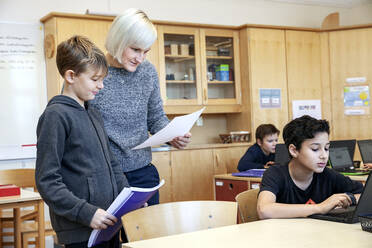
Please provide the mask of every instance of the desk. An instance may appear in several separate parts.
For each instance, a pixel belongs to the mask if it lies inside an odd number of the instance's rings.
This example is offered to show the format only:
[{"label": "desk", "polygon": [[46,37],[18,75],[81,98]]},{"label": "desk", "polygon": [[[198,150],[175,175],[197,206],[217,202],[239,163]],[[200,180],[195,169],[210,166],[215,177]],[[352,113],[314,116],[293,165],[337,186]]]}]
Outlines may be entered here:
[{"label": "desk", "polygon": [[13,208],[14,220],[15,218],[14,225],[14,230],[15,248],[21,248],[21,231],[20,210],[21,207],[34,206],[38,206],[38,214],[37,218],[38,226],[39,248],[45,248],[45,244],[44,209],[44,203],[39,193],[25,190],[21,189],[21,196],[0,197],[0,209],[8,209]]},{"label": "desk", "polygon": [[[261,182],[261,178],[247,177],[237,177],[230,174],[223,174],[219,175],[214,175],[214,199],[216,200],[235,201],[235,196],[241,192],[254,188],[258,188]],[[364,175],[362,176],[348,176],[353,180],[359,181],[364,184],[368,177],[368,175]]]},{"label": "desk", "polygon": [[253,222],[187,233],[152,239],[127,243],[123,245],[123,248],[151,248],[155,247],[170,248],[191,248],[206,248],[211,247],[216,248],[237,247],[255,247],[296,248],[300,247],[333,248],[347,247],[350,248],[372,248],[372,234],[362,230],[360,223],[352,224],[347,224],[304,218],[302,219],[273,219]]}]

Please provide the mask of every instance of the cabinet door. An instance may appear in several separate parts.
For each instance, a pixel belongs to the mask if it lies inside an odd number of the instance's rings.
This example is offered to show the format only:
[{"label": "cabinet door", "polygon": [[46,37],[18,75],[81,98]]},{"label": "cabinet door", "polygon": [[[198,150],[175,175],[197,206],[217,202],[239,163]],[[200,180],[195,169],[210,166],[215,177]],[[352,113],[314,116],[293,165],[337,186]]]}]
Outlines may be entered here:
[{"label": "cabinet door", "polygon": [[201,105],[201,89],[200,66],[199,30],[195,28],[177,27],[162,25],[158,25],[159,59],[159,71],[161,92],[163,99],[165,105]]},{"label": "cabinet door", "polygon": [[219,29],[200,29],[201,51],[201,55],[203,91],[203,103],[212,105],[221,104],[240,104],[241,102],[240,70],[239,57],[239,35],[238,31]]},{"label": "cabinet door", "polygon": [[237,166],[240,159],[244,154],[249,146],[244,146],[242,147],[220,148],[213,149],[214,157],[214,175],[231,173],[233,172],[237,172]]},{"label": "cabinet door", "polygon": [[172,184],[173,200],[176,201],[201,200],[211,200],[214,198],[213,193],[213,153],[212,149],[202,149],[198,150],[171,151],[172,177]]},{"label": "cabinet door", "polygon": [[160,203],[171,202],[172,200],[171,183],[172,185],[171,173],[170,152],[166,151],[167,152],[153,152],[152,155],[152,164],[156,166],[157,170],[158,170],[160,179],[164,179],[165,180],[165,184],[161,187],[159,191],[160,197]]}]

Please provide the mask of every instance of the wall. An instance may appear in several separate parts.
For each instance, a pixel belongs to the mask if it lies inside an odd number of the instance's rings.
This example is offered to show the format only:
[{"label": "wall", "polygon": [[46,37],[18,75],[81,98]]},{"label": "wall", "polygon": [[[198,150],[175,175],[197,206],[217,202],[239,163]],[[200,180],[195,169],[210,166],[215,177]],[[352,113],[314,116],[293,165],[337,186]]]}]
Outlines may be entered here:
[{"label": "wall", "polygon": [[55,0],[35,0],[31,1],[23,0],[1,0],[0,7],[0,21],[23,22],[37,22],[42,17],[51,12],[85,13],[86,9],[103,12],[119,13],[130,7],[135,7],[140,8],[147,12],[152,19],[157,20],[163,20],[215,24],[238,25],[247,23],[260,24],[312,27],[320,27],[323,20],[329,13],[336,12],[340,12],[341,25],[346,25],[372,23],[372,4],[353,8],[343,8],[279,3],[262,0],[233,0],[229,1],[221,0],[194,0],[182,1],[160,0],[155,1],[151,0],[139,0],[134,3],[128,4],[128,1],[116,0],[93,1],[87,0],[82,0],[78,1],[72,0],[59,1]]}]

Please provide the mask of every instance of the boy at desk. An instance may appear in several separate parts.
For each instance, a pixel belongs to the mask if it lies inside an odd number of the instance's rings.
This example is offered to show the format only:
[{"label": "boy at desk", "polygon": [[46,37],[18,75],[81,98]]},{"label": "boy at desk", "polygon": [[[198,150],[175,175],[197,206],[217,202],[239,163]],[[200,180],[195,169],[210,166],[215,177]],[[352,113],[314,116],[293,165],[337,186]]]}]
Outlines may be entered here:
[{"label": "boy at desk", "polygon": [[238,171],[245,171],[251,169],[261,169],[266,168],[273,164],[274,164],[275,150],[276,145],[278,142],[278,137],[280,132],[274,125],[270,124],[263,124],[257,127],[255,137],[256,135],[256,143],[248,149],[240,160],[238,164]]},{"label": "boy at desk", "polygon": [[[104,54],[90,41],[84,37],[74,36],[58,46],[56,59],[59,72],[64,79],[64,88],[62,94],[52,98],[40,118],[37,127],[37,142],[36,181],[38,190],[49,207],[52,225],[58,237],[59,242],[67,248],[87,247],[87,243],[92,229],[104,229],[118,221],[116,217],[105,211],[123,188],[128,184],[119,164],[112,157],[107,138],[100,115],[89,103],[103,87],[103,80],[107,73],[108,69]],[[119,237],[117,233],[112,239],[94,247],[119,247]]]},{"label": "boy at desk", "polygon": [[335,171],[326,167],[329,153],[329,123],[325,120],[318,120],[308,116],[303,116],[293,120],[286,125],[283,130],[283,138],[292,160],[285,166],[278,165],[272,166],[264,173],[258,198],[257,207],[258,214],[260,219],[275,218],[282,218],[305,217],[314,214],[324,214],[336,207],[346,207],[356,203],[364,186],[360,182],[354,181]]}]

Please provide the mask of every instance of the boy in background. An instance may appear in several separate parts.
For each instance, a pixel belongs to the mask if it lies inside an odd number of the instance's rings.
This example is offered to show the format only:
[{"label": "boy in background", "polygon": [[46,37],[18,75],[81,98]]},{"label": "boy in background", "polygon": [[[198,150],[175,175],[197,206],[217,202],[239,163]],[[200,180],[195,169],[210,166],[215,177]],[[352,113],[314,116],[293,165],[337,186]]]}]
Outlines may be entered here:
[{"label": "boy in background", "polygon": [[[119,165],[114,159],[109,148],[108,139],[104,129],[101,117],[95,109],[90,107],[89,103],[103,87],[103,80],[107,73],[108,69],[104,54],[90,41],[86,37],[74,36],[58,46],[56,59],[59,72],[64,79],[64,88],[62,94],[54,97],[50,100],[44,112],[39,119],[37,130],[37,142],[36,181],[38,190],[49,207],[52,225],[58,237],[60,243],[65,244],[65,248],[86,247],[92,229],[104,229],[118,221],[115,217],[105,211],[124,187],[128,185]],[[111,240],[95,247],[119,247],[119,237],[117,233]]]},{"label": "boy in background", "polygon": [[270,165],[274,164],[275,150],[276,145],[278,142],[278,137],[280,132],[274,125],[270,124],[263,124],[257,127],[255,136],[256,138],[256,143],[248,149],[240,160],[238,164],[238,171],[245,171],[251,169],[261,169],[269,167]]},{"label": "boy in background", "polygon": [[293,120],[286,125],[283,130],[283,139],[289,151],[291,158],[290,162],[286,165],[275,165],[266,170],[263,177],[258,198],[257,208],[258,214],[260,219],[274,218],[285,218],[306,217],[313,214],[324,214],[337,207],[341,207],[345,208],[356,203],[360,196],[363,186],[360,182],[354,181],[335,171],[326,167],[329,154],[329,123],[325,120],[318,120],[308,116],[303,116]]}]

